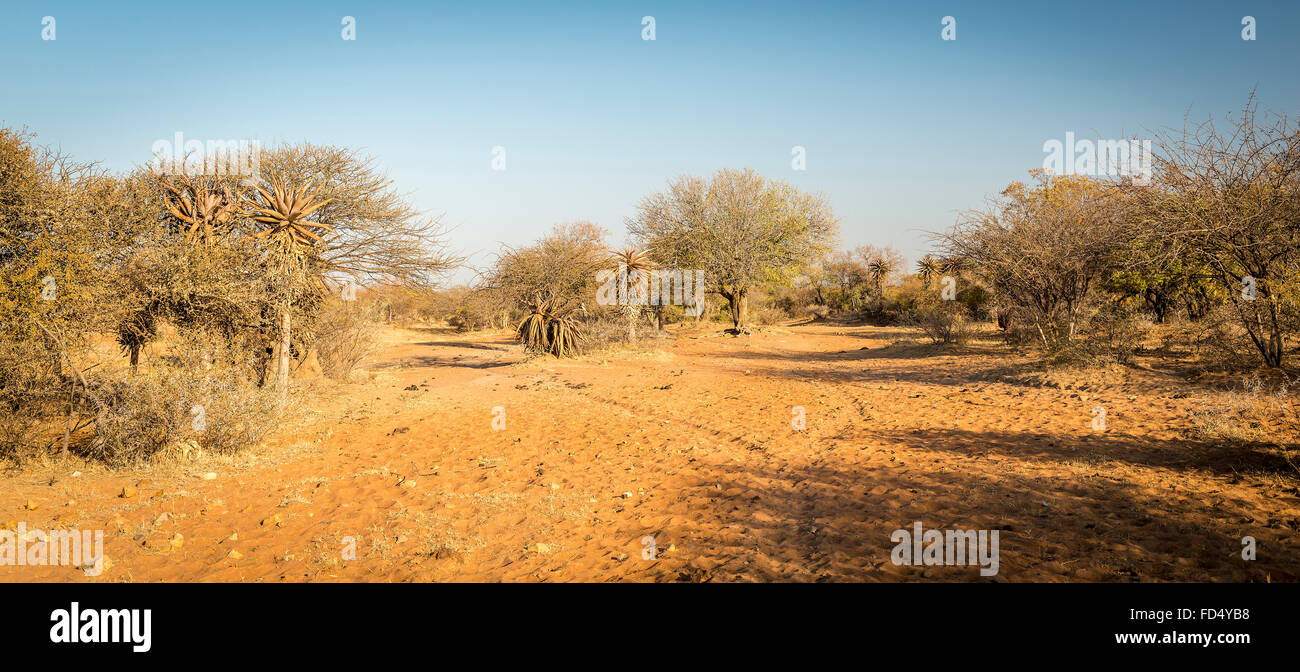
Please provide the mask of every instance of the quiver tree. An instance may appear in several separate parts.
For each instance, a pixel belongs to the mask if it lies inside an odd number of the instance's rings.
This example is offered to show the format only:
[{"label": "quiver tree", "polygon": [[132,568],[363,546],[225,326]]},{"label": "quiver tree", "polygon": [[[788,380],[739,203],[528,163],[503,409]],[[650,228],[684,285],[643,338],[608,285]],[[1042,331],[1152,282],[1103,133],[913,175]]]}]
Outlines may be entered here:
[{"label": "quiver tree", "polygon": [[917,272],[922,282],[927,289],[932,289],[937,279],[942,275],[941,268],[941,262],[932,255],[928,253],[917,262]]},{"label": "quiver tree", "polygon": [[268,188],[258,185],[255,189],[256,195],[246,199],[246,212],[251,219],[262,227],[251,235],[265,246],[269,266],[279,277],[279,284],[274,286],[275,303],[279,314],[276,379],[282,410],[287,397],[291,353],[292,317],[291,305],[296,294],[304,288],[324,290],[325,284],[318,271],[319,245],[324,246],[325,240],[321,234],[333,233],[332,226],[307,219],[314,213],[329,203],[329,199],[318,198],[319,186],[313,188],[306,184],[291,186],[281,179],[273,177]]},{"label": "quiver tree", "polygon": [[229,185],[220,185],[202,175],[194,178],[182,173],[173,178],[165,175],[159,175],[159,183],[165,191],[164,204],[168,212],[180,225],[189,241],[211,246],[215,244],[227,231],[239,209],[239,198],[231,190]]},{"label": "quiver tree", "polygon": [[885,279],[895,272],[894,262],[879,256],[872,259],[867,266],[868,274],[871,280],[879,304],[883,306],[884,295],[883,295]]},{"label": "quiver tree", "polygon": [[412,288],[432,287],[439,277],[460,261],[446,250],[445,230],[438,218],[428,218],[414,208],[370,158],[344,148],[303,144],[266,149],[259,158],[261,181],[245,201],[245,213],[253,225],[250,238],[261,244],[267,269],[267,299],[276,318],[277,381],[283,398],[287,391],[292,345],[293,313],[318,310],[322,294],[350,280],[359,284],[384,284]]},{"label": "quiver tree", "polygon": [[[636,287],[636,298],[648,294],[651,288],[650,271],[655,267],[646,253],[633,247],[627,247],[620,250],[611,250],[610,257],[620,268],[620,272],[626,271],[626,289],[630,295]],[[636,339],[636,323],[642,311],[641,304],[628,295],[626,304],[621,309],[628,323],[628,340],[634,343]],[[660,319],[659,325],[662,329],[662,314],[663,306],[656,304],[655,309]]]}]

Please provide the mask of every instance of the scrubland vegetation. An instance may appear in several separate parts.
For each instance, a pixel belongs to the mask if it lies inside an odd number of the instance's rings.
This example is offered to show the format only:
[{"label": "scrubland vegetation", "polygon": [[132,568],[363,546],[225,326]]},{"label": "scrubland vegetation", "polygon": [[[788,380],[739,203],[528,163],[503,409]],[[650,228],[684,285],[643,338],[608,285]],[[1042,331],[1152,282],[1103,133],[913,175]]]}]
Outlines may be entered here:
[{"label": "scrubland vegetation", "polygon": [[[745,170],[676,178],[641,201],[625,224],[630,247],[614,249],[609,232],[590,222],[560,223],[532,243],[502,247],[471,286],[440,286],[437,282],[460,263],[448,249],[442,224],[415,211],[369,158],[343,148],[298,144],[265,150],[255,184],[236,177],[138,171],[115,175],[48,149],[24,130],[0,129],[0,454],[15,461],[72,452],[125,466],[183,443],[211,452],[238,451],[274,430],[299,379],[318,373],[342,381],[374,351],[377,324],[441,326],[464,332],[509,330],[532,355],[561,357],[647,345],[682,323],[707,325],[733,336],[792,321],[905,326],[938,348],[987,347],[1033,353],[1044,367],[1137,366],[1141,360],[1213,377],[1239,407],[1206,409],[1200,424],[1207,438],[1295,443],[1289,397],[1300,318],[1300,136],[1293,122],[1247,108],[1240,115],[1159,135],[1150,181],[1033,173],[934,236],[933,252],[909,265],[896,249],[870,246],[836,250],[840,223],[824,198]],[[706,280],[701,301],[600,303],[601,270],[624,268],[630,285],[647,284],[653,269],[700,270]]]},{"label": "scrubland vegetation", "polygon": [[259,182],[247,185],[240,176],[140,170],[117,176],[47,149],[26,131],[1,129],[0,142],[0,457],[22,459],[69,451],[126,465],[188,440],[211,452],[233,451],[249,445],[273,429],[290,395],[290,373],[315,359],[330,374],[342,376],[360,359],[368,307],[342,302],[336,290],[348,282],[412,288],[427,287],[456,261],[440,247],[440,225],[411,209],[371,160],[349,150],[305,144],[275,148],[261,154]]}]

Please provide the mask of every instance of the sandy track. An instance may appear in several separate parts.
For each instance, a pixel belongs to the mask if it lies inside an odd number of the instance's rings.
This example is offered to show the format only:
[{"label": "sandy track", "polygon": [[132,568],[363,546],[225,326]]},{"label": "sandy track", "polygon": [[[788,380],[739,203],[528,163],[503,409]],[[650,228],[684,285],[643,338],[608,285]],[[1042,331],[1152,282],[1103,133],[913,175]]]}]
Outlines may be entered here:
[{"label": "sandy track", "polygon": [[[370,370],[374,377],[320,403],[316,417],[242,461],[134,475],[94,470],[72,479],[69,466],[11,474],[0,480],[0,524],[19,520],[44,528],[104,528],[111,567],[96,579],[68,567],[1,567],[0,579],[26,581],[642,581],[703,580],[1294,581],[1300,574],[1300,503],[1292,482],[1251,471],[1286,473],[1271,455],[1212,447],[1184,438],[1193,404],[1185,383],[1165,374],[1128,369],[1074,389],[1035,386],[1011,374],[1023,361],[997,350],[952,352],[888,345],[897,330],[809,325],[732,339],[707,332],[656,341],[661,352],[576,361],[523,360],[506,336],[463,336],[433,331],[397,331]],[[974,567],[910,567],[890,563],[891,533],[919,521],[927,528],[1000,529],[1000,572],[984,579]],[[1107,432],[1092,430],[1090,408],[1107,407]],[[1258,560],[1241,560],[1241,537],[1258,540]],[[805,408],[807,429],[791,428],[793,407]],[[505,430],[493,429],[494,407],[505,409]],[[653,537],[658,557],[643,558],[644,538]],[[137,498],[116,497],[143,477]],[[351,537],[356,559],[343,557]]]}]

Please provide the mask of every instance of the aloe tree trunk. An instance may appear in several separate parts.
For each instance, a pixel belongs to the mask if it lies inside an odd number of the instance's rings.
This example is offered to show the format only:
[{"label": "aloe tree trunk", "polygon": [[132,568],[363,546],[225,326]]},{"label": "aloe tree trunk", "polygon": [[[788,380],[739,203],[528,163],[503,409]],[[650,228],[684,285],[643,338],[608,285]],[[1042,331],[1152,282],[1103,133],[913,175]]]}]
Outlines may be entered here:
[{"label": "aloe tree trunk", "polygon": [[628,305],[623,308],[624,317],[627,321],[627,340],[632,343],[636,343],[636,324],[640,311],[640,306]]},{"label": "aloe tree trunk", "polygon": [[279,400],[279,409],[282,413],[287,403],[287,395],[289,383],[290,358],[291,354],[291,313],[287,308],[282,311],[281,318],[277,376],[277,388]]}]

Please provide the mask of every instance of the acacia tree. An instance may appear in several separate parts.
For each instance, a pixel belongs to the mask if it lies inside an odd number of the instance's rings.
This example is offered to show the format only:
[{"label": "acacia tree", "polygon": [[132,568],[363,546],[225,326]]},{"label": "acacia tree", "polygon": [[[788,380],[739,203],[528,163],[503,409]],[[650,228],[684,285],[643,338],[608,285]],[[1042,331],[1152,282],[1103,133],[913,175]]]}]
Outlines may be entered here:
[{"label": "acacia tree", "polygon": [[396,190],[392,181],[380,168],[375,159],[348,148],[303,143],[275,148],[262,154],[259,165],[264,182],[278,181],[294,186],[314,185],[316,198],[328,202],[312,215],[312,220],[329,228],[314,256],[317,276],[334,285],[349,279],[362,284],[383,284],[415,288],[434,287],[443,274],[457,265],[461,260],[449,250],[446,240],[447,229],[438,216],[429,217],[410,203],[408,195]]},{"label": "acacia tree", "polygon": [[821,265],[821,271],[818,275],[819,284],[825,287],[825,293],[819,292],[820,302],[833,309],[842,311],[855,310],[859,307],[859,301],[867,276],[865,267],[851,252],[837,251],[826,258]]},{"label": "acacia tree", "polygon": [[[164,174],[138,169],[120,180],[129,194],[128,200],[144,207],[136,237],[123,249],[128,253],[120,265],[123,302],[128,314],[118,326],[118,340],[134,371],[138,367],[141,350],[157,337],[159,320],[167,319],[175,323],[202,324],[216,322],[228,334],[245,321],[239,313],[248,304],[242,281],[256,274],[242,250],[236,249],[239,196],[234,179],[206,175]],[[159,205],[165,214],[158,214]]]},{"label": "acacia tree", "polygon": [[536,299],[554,301],[563,312],[584,307],[587,297],[595,297],[597,271],[608,266],[608,251],[604,244],[605,232],[593,223],[580,221],[556,224],[550,232],[531,245],[516,248],[503,245],[493,265],[480,273],[481,280],[479,291],[493,294],[505,303],[521,309]]},{"label": "acacia tree", "polygon": [[1170,251],[1206,267],[1230,299],[1251,342],[1269,367],[1283,366],[1286,341],[1300,326],[1297,275],[1300,271],[1300,129],[1285,116],[1258,118],[1253,96],[1241,113],[1229,121],[1227,130],[1219,131],[1213,119],[1158,136],[1153,188],[1137,192],[1144,198],[1150,226],[1166,234]]},{"label": "acacia tree", "polygon": [[112,176],[90,163],[82,163],[35,143],[33,133],[0,127],[0,456],[35,447],[31,430],[53,413],[67,413],[68,423],[62,441],[66,452],[70,435],[79,429],[73,418],[88,406],[97,418],[105,407],[79,364],[90,347],[92,334],[109,332],[126,316],[121,299],[121,262],[129,255],[136,237],[162,209],[137,196],[133,182]]},{"label": "acacia tree", "polygon": [[704,271],[710,287],[728,301],[734,331],[740,331],[746,318],[747,297],[753,288],[765,282],[789,282],[804,268],[830,252],[838,232],[838,222],[823,196],[805,193],[784,182],[768,179],[749,168],[742,170],[721,169],[709,179],[685,175],[669,183],[667,190],[642,199],[636,216],[626,221],[631,236],[655,258]]},{"label": "acacia tree", "polygon": [[1055,348],[1073,340],[1087,308],[1090,288],[1102,275],[1115,267],[1118,252],[1132,240],[1134,228],[1128,201],[1116,185],[1078,176],[1053,176],[1031,170],[1038,183],[1031,187],[1014,181],[988,209],[966,213],[949,233],[938,236],[941,249],[950,262],[967,265],[1005,302],[1009,302],[1034,325],[1044,348]]},{"label": "acacia tree", "polygon": [[1136,296],[1155,319],[1155,323],[1164,323],[1180,306],[1186,306],[1188,317],[1195,319],[1203,315],[1205,307],[1199,304],[1208,301],[1215,288],[1211,283],[1214,276],[1194,257],[1183,258],[1166,254],[1158,247],[1151,246],[1156,240],[1132,245],[1122,253],[1122,265],[1103,282],[1103,288],[1117,295],[1121,300]]}]

